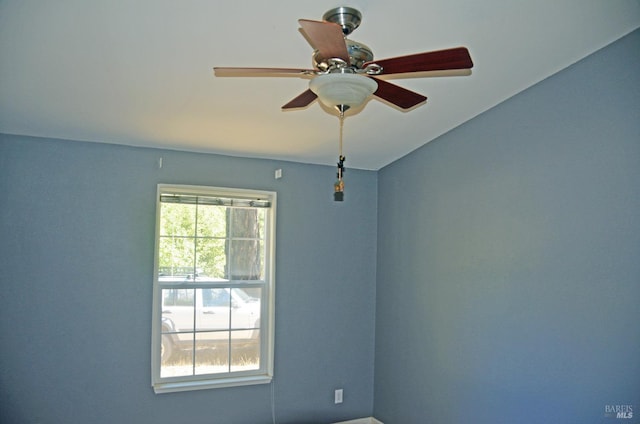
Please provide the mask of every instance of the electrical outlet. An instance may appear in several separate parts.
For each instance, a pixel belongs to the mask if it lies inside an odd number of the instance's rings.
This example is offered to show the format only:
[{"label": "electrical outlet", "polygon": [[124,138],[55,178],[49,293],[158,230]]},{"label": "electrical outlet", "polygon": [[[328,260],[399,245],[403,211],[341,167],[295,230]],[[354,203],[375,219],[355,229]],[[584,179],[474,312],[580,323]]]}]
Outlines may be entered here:
[{"label": "electrical outlet", "polygon": [[334,393],[334,402],[335,404],[339,404],[343,402],[343,389],[336,389]]}]

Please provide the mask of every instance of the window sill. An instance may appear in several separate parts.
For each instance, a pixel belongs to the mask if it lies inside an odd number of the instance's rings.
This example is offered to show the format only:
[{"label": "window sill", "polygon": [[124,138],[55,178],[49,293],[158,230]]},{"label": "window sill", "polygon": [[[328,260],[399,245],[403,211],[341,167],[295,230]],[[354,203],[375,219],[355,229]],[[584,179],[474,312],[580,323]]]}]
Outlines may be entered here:
[{"label": "window sill", "polygon": [[222,379],[178,382],[157,383],[153,385],[154,392],[158,394],[187,391],[211,389],[229,387],[233,387],[249,385],[268,384],[272,381],[272,376],[262,375],[260,376],[252,376],[225,378]]}]

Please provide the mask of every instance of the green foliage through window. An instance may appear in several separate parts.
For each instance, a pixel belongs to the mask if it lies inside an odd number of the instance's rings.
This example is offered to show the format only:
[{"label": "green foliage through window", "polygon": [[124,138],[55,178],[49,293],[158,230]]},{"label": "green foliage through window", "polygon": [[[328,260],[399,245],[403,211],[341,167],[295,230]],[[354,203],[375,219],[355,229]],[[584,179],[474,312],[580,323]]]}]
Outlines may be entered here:
[{"label": "green foliage through window", "polygon": [[256,280],[263,279],[264,271],[264,231],[265,209],[214,205],[203,203],[187,204],[162,202],[160,230],[159,267],[161,275],[184,276],[204,276],[232,280]]}]

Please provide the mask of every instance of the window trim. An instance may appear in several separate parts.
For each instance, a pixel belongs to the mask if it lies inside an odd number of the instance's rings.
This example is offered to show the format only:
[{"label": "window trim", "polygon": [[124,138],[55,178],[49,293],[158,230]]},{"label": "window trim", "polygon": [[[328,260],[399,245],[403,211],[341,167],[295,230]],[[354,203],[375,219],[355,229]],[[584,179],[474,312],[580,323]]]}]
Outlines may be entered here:
[{"label": "window trim", "polygon": [[[164,184],[157,184],[154,255],[151,354],[151,372],[152,386],[156,394],[185,391],[263,384],[269,384],[273,378],[274,360],[275,300],[275,258],[276,206],[277,192],[268,191],[207,186]],[[159,253],[161,210],[161,196],[170,192],[176,194],[225,197],[231,199],[264,201],[270,205],[265,221],[265,254],[264,275],[265,281],[261,313],[260,366],[259,370],[237,372],[233,375],[213,378],[209,375],[199,376],[167,377],[160,377],[161,364],[160,351],[162,320],[162,311],[161,286],[159,282]],[[227,286],[238,286],[234,281],[229,281]]]}]

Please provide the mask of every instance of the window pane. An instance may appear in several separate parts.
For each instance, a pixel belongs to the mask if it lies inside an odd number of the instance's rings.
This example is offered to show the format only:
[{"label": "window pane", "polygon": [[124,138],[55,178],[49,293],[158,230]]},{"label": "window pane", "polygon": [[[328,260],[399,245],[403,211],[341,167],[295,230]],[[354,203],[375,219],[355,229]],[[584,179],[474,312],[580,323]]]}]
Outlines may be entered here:
[{"label": "window pane", "polygon": [[[189,376],[193,375],[193,363],[192,359],[194,350],[193,349],[193,343],[172,344],[169,340],[172,335],[167,334],[163,334],[161,353],[164,357],[162,350],[167,349],[173,349],[170,356],[162,360],[161,364],[160,373],[161,377]],[[186,340],[193,340],[193,333],[180,335]]]},{"label": "window pane", "polygon": [[219,279],[225,279],[227,274],[226,269],[227,261],[225,248],[226,244],[225,240],[221,239],[212,239],[207,238],[203,239],[197,239],[196,243],[197,249],[196,269],[200,270],[200,274]]},{"label": "window pane", "polygon": [[[242,336],[247,340],[251,339],[253,330],[260,327],[260,321],[261,299],[258,297],[251,297],[243,289],[235,288],[231,290],[232,299],[231,322],[231,329],[246,329]],[[236,338],[238,338],[242,335],[237,335]],[[260,292],[258,290],[258,296],[260,296]]]},{"label": "window pane", "polygon": [[187,362],[184,360],[180,362],[175,361],[169,364],[162,363],[161,367],[161,371],[160,375],[162,378],[171,377],[185,376],[189,376],[193,375],[192,367],[191,362]]},{"label": "window pane", "polygon": [[264,222],[264,215],[265,211],[261,209],[239,208],[230,209],[229,225],[230,229],[230,238],[228,246],[229,278],[235,280],[256,280],[263,279],[264,248],[262,241],[262,233]]},{"label": "window pane", "polygon": [[174,339],[188,339],[189,335],[179,334],[182,332],[189,332],[193,331],[194,313],[194,295],[195,289],[162,289],[162,296],[163,303],[162,308],[162,328],[163,332],[170,332],[174,333]]},{"label": "window pane", "polygon": [[259,231],[263,228],[265,209],[239,208],[230,208],[230,238],[261,238],[262,231]]},{"label": "window pane", "polygon": [[265,224],[266,210],[259,210],[257,211],[258,215],[258,218],[257,216],[258,222],[258,230],[259,238],[263,240],[265,239],[265,233],[266,235],[265,228]]},{"label": "window pane", "polygon": [[161,363],[161,377],[192,375],[192,362],[194,333],[193,333],[195,289],[163,289],[161,294],[163,303],[162,308]]},{"label": "window pane", "polygon": [[230,294],[228,289],[202,289],[202,293],[203,307],[207,308],[216,307],[223,307],[228,315],[229,311],[228,309],[231,304],[231,299]]},{"label": "window pane", "polygon": [[198,205],[198,212],[197,216],[198,220],[198,224],[197,233],[193,233],[200,237],[206,237],[225,238],[227,229],[226,220],[227,207],[210,205]]},{"label": "window pane", "polygon": [[[171,299],[171,303],[167,302],[164,306],[173,306],[186,307],[185,310],[192,314],[192,308],[194,304],[195,289],[164,289],[162,293],[167,293],[167,299]],[[164,308],[162,312],[165,312]],[[168,312],[171,313],[171,310]]]},{"label": "window pane", "polygon": [[[228,330],[229,326],[231,310],[231,301],[228,289],[198,289],[202,297],[202,305],[196,308],[196,331],[222,330]],[[218,332],[203,334],[208,338],[216,339],[225,338]]]},{"label": "window pane", "polygon": [[195,254],[193,239],[189,238],[161,237],[159,243],[159,276],[188,276],[194,274]]},{"label": "window pane", "polygon": [[259,240],[238,240],[234,239],[230,241],[230,279],[237,280],[260,280],[264,279],[263,267],[264,259],[264,251],[262,244]]},{"label": "window pane", "polygon": [[247,343],[245,338],[244,331],[231,331],[231,371],[242,371],[260,369],[260,359],[259,350],[260,342],[259,331],[255,331],[254,338],[251,342]]},{"label": "window pane", "polygon": [[[199,375],[204,374],[229,373],[228,341],[229,339],[229,331],[224,332],[217,332],[216,336],[199,333],[196,347],[197,345],[195,360],[195,374]],[[215,346],[211,346],[209,342],[214,337],[220,339]]]},{"label": "window pane", "polygon": [[195,228],[196,209],[195,205],[167,203],[162,203],[160,229],[160,236],[193,236],[195,233]]}]

